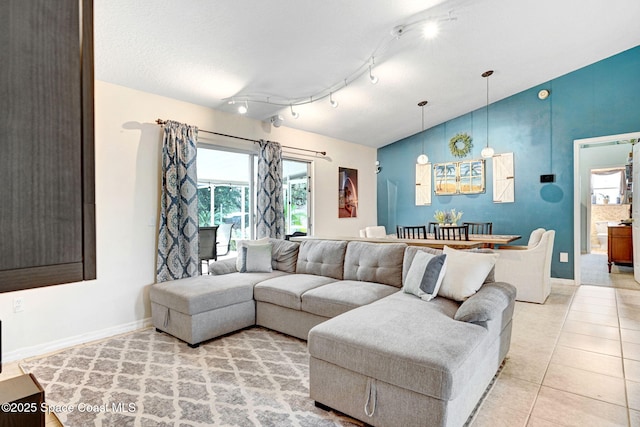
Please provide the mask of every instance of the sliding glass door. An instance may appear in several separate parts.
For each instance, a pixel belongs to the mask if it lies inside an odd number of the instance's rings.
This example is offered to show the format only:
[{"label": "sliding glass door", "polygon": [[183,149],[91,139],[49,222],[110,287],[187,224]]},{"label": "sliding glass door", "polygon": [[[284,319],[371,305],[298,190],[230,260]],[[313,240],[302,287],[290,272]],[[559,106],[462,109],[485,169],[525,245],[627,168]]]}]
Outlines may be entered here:
[{"label": "sliding glass door", "polygon": [[[198,185],[199,227],[216,225],[228,228],[231,223],[231,240],[255,238],[254,220],[255,216],[255,184],[257,165],[257,156],[251,153],[232,152],[219,149],[199,147],[197,159]],[[309,234],[311,225],[310,214],[311,210],[310,163],[297,160],[283,159],[283,185],[285,204],[285,234],[292,234],[298,232]],[[236,247],[232,242],[232,248]]]}]

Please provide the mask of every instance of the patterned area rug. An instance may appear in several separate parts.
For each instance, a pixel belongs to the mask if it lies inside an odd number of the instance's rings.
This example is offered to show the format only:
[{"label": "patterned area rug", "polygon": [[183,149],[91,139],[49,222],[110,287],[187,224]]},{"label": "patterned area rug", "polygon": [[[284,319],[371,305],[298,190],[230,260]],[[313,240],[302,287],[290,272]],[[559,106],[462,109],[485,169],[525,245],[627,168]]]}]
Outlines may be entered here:
[{"label": "patterned area rug", "polygon": [[24,361],[20,364],[24,371],[33,373],[44,388],[47,404],[65,426],[213,426],[353,426],[362,424],[342,415],[316,408],[308,393],[308,354],[305,342],[267,329],[252,328],[208,342],[195,349],[168,335],[147,329],[72,348],[47,356]]}]

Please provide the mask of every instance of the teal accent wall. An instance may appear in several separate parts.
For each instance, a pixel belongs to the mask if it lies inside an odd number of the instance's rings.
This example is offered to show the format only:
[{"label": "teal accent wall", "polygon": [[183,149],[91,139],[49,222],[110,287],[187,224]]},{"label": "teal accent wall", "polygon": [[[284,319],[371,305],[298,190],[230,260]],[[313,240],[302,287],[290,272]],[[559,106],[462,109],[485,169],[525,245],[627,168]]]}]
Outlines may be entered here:
[{"label": "teal accent wall", "polygon": [[[382,169],[377,178],[377,205],[378,223],[391,232],[398,225],[418,225],[432,221],[434,211],[453,208],[464,212],[463,221],[493,221],[495,234],[519,234],[524,237],[514,244],[525,244],[531,231],[538,227],[556,230],[552,268],[552,277],[572,279],[574,274],[573,189],[573,141],[577,139],[640,131],[640,46],[631,49],[489,105],[489,140],[496,153],[513,152],[515,165],[515,203],[493,204],[493,173],[491,161],[486,163],[486,193],[475,195],[432,196],[432,206],[415,206],[415,164],[424,140],[426,153],[433,164],[457,160],[448,149],[448,141],[459,132],[469,133],[473,139],[473,152],[464,159],[481,158],[480,153],[486,142],[486,111],[484,107],[378,149],[378,159]],[[556,182],[543,184],[538,181],[541,174],[555,174]],[[551,95],[545,100],[538,99],[537,92],[543,88],[551,90]],[[559,263],[559,252],[569,253],[569,263]],[[499,69],[492,78],[493,86],[499,85]],[[436,108],[438,100],[430,100],[431,108]]]}]

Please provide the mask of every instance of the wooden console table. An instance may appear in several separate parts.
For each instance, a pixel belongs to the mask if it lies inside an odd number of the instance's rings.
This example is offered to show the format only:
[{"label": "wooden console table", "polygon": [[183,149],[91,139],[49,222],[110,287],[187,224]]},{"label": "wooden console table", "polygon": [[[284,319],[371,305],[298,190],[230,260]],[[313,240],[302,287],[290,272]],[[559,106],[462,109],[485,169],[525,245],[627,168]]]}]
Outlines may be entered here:
[{"label": "wooden console table", "polygon": [[611,272],[611,267],[613,263],[620,264],[633,264],[632,226],[618,225],[617,226],[608,226],[608,271]]}]

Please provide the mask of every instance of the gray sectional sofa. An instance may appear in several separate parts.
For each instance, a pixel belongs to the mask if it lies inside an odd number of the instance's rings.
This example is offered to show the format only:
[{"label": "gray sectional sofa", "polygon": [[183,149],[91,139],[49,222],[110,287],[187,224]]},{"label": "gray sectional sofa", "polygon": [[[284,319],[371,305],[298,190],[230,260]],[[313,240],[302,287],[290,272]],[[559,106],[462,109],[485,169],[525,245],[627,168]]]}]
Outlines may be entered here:
[{"label": "gray sectional sofa", "polygon": [[374,426],[456,426],[464,424],[506,356],[510,343],[512,318],[515,301],[515,288],[509,284],[493,282],[491,273],[478,292],[461,303],[440,296],[428,302],[400,290],[418,250],[438,254],[443,251],[408,246],[402,243],[378,243],[310,240],[299,243],[270,239],[272,247],[271,271],[241,273],[236,259],[211,263],[211,275],[179,280],[153,285],[150,294],[154,326],[195,346],[201,342],[249,326],[258,325],[307,340],[310,357],[310,395],[318,406],[332,408]]}]

